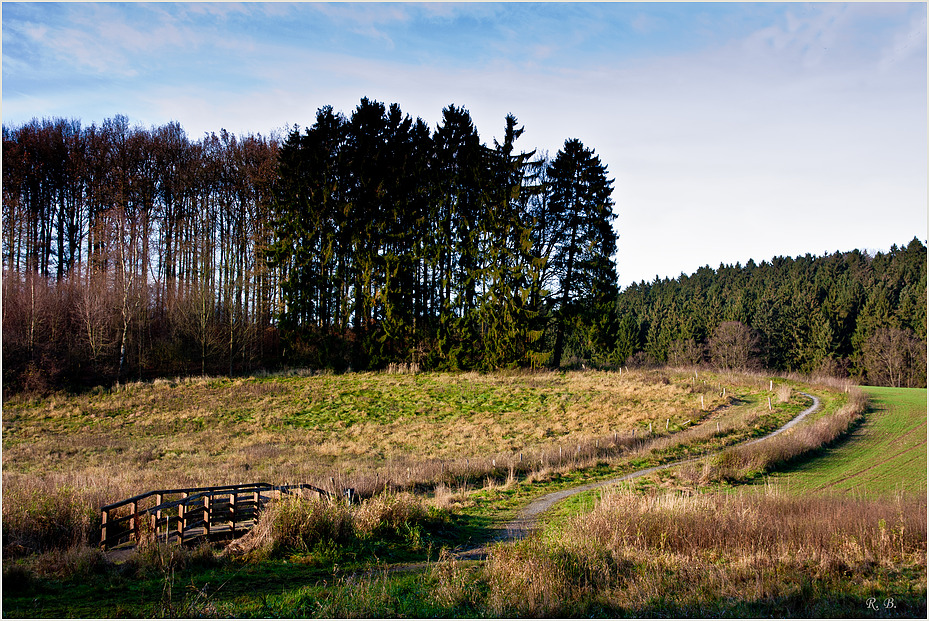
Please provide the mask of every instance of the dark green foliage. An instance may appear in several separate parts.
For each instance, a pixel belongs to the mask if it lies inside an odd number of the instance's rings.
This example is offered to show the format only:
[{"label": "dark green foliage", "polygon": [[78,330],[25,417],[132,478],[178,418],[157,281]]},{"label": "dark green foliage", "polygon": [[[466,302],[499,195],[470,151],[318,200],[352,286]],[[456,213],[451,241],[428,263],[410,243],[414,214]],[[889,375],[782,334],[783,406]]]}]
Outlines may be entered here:
[{"label": "dark green foliage", "polygon": [[[819,257],[775,258],[769,263],[700,268],[694,275],[630,285],[618,297],[620,324],[617,352],[622,359],[628,359],[637,351],[644,351],[656,361],[691,365],[698,358],[697,345],[707,345],[712,358],[714,343],[721,346],[719,327],[728,324],[733,335],[736,321],[749,330],[742,339],[728,339],[731,344],[750,340],[755,347],[748,361],[739,357],[737,367],[756,364],[774,370],[850,375],[868,383],[901,386],[926,386],[926,247],[915,237],[907,246],[871,256],[858,250]],[[716,347],[716,361],[730,366],[732,350]]]},{"label": "dark green foliage", "polygon": [[453,105],[443,109],[443,119],[432,135],[422,121],[413,122],[398,108],[363,99],[349,120],[327,108],[320,109],[316,123],[302,134],[294,130],[281,148],[276,224],[279,234],[269,253],[272,267],[281,270],[284,305],[280,322],[291,361],[340,368],[377,368],[401,361],[439,369],[489,369],[548,365],[555,345],[554,366],[559,364],[567,330],[576,344],[571,351],[600,363],[610,363],[618,328],[615,318],[616,275],[612,259],[616,243],[606,169],[578,140],[568,141],[551,164],[535,157],[535,152],[519,152],[514,145],[523,132],[514,115],[507,115],[503,138],[491,148],[483,144],[467,110]]},{"label": "dark green foliage", "polygon": [[560,367],[568,323],[579,318],[582,326],[589,331],[588,342],[598,350],[612,351],[616,335],[614,300],[617,292],[615,267],[612,258],[616,250],[616,235],[612,225],[615,215],[612,211],[612,180],[608,180],[606,168],[592,150],[588,149],[577,139],[567,140],[552,163],[549,171],[551,220],[558,224],[554,237],[553,272],[559,281],[559,290],[555,298],[558,304],[554,309],[556,332],[552,366]]}]

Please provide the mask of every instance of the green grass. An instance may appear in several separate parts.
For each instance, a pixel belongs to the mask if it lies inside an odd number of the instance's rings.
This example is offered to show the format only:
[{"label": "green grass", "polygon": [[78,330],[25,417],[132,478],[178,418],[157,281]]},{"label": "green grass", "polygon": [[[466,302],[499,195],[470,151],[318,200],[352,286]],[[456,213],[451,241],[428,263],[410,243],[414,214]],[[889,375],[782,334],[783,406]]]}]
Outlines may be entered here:
[{"label": "green grass", "polygon": [[[3,615],[10,617],[224,616],[245,617],[369,617],[498,616],[488,604],[488,579],[481,564],[456,564],[454,570],[472,574],[470,579],[444,582],[436,577],[438,550],[482,543],[533,499],[550,492],[616,476],[637,469],[713,451],[772,430],[803,409],[809,401],[796,394],[769,413],[767,381],[747,380],[737,387],[730,377],[700,374],[714,384],[729,386],[727,401],[722,401],[717,390],[676,373],[670,386],[649,376],[619,379],[608,374],[523,376],[449,375],[391,376],[367,374],[308,378],[263,378],[131,387],[125,394],[54,399],[40,403],[20,403],[5,415],[4,449],[26,445],[4,469],[31,473],[52,465],[64,469],[102,454],[142,452],[123,425],[133,418],[135,432],[158,446],[155,460],[142,466],[160,472],[169,458],[207,452],[183,441],[211,420],[221,420],[224,433],[210,437],[209,455],[198,468],[226,466],[248,451],[254,474],[257,458],[290,462],[308,446],[321,445],[333,459],[382,462],[395,451],[409,453],[426,437],[432,442],[428,457],[447,457],[466,449],[489,456],[528,445],[555,447],[609,434],[611,429],[655,426],[657,450],[605,460],[595,458],[580,469],[554,469],[544,476],[502,483],[507,466],[495,467],[497,482],[481,490],[477,478],[451,482],[474,490],[442,520],[406,539],[353,541],[350,545],[322,547],[250,563],[226,561],[215,566],[187,567],[170,574],[108,567],[96,574],[65,579],[42,574],[3,594]],[[730,601],[709,595],[703,600],[659,599],[632,607],[590,604],[582,614],[596,616],[751,616],[815,610],[801,601]],[[816,609],[826,616],[847,616],[859,603],[843,604],[841,599],[892,592],[913,580],[902,577],[859,591],[854,584],[834,585],[835,601]],[[594,508],[600,491],[571,497],[555,507],[550,525]],[[717,420],[723,424],[723,434],[689,435],[694,422],[714,427]],[[841,405],[843,394],[817,390],[824,397],[824,415]],[[387,566],[425,563],[428,569],[387,574]],[[472,440],[458,443],[449,435],[466,426],[476,433]],[[714,415],[696,410],[702,393],[715,408]],[[42,436],[63,434],[48,454]],[[352,435],[353,443],[343,445],[329,440],[332,435]],[[457,584],[476,595],[442,592]],[[95,441],[113,431],[121,440]],[[110,465],[130,466],[118,457]],[[67,445],[63,435],[75,434]]]},{"label": "green grass", "polygon": [[832,493],[852,494],[867,497],[889,496],[896,493],[925,494],[927,487],[927,393],[926,389],[863,387],[870,400],[870,406],[865,415],[865,421],[846,440],[835,446],[818,453],[768,477],[768,483],[778,484],[792,494]]}]

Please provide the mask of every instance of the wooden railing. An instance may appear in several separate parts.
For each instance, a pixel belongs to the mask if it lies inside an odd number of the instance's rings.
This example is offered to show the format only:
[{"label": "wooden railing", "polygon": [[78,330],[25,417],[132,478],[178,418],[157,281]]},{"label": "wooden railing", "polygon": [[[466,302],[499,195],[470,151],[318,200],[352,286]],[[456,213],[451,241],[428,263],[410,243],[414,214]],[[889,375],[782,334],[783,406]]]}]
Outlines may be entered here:
[{"label": "wooden railing", "polygon": [[[329,492],[308,484],[274,486],[266,483],[248,484],[150,491],[101,508],[101,535],[100,546],[106,550],[141,541],[145,529],[156,538],[166,542],[174,540],[183,543],[194,540],[234,537],[252,528],[257,522],[260,511],[270,499],[286,494],[294,494],[306,490],[320,497],[330,497]],[[148,530],[143,526],[147,520]]]}]

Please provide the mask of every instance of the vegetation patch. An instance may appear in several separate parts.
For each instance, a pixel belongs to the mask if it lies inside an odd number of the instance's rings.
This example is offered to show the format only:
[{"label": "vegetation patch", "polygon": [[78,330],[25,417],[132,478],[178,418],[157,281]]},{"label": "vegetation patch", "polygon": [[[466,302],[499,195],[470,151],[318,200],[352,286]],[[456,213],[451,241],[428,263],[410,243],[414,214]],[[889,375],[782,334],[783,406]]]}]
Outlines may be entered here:
[{"label": "vegetation patch", "polygon": [[927,394],[925,389],[863,387],[862,391],[868,396],[869,404],[861,423],[844,442],[810,458],[799,460],[771,475],[768,483],[783,487],[788,493],[799,494],[822,493],[841,493],[867,497],[885,497],[897,494],[918,495],[926,493],[926,416]]}]

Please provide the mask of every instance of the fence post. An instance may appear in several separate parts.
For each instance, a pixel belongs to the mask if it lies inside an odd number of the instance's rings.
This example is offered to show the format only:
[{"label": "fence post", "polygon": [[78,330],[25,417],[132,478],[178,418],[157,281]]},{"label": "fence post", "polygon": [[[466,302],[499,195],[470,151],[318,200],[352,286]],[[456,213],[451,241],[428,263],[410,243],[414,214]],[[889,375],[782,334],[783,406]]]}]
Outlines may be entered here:
[{"label": "fence post", "polygon": [[138,501],[133,501],[131,504],[132,524],[132,528],[131,529],[135,538],[137,545],[140,541],[140,527],[138,509]]},{"label": "fence post", "polygon": [[233,540],[235,537],[236,530],[237,504],[237,495],[235,491],[230,493],[230,528]]},{"label": "fence post", "polygon": [[102,549],[107,550],[107,527],[109,512],[108,510],[103,510],[101,517],[101,539],[100,544]]},{"label": "fence post", "polygon": [[204,514],[205,532],[207,539],[209,539],[211,527],[211,493],[207,492],[203,497],[204,507]]},{"label": "fence post", "polygon": [[[183,546],[186,527],[186,502],[182,502],[178,506],[178,531],[179,543]],[[182,492],[182,501],[186,501],[188,494],[187,492]]]},{"label": "fence post", "polygon": [[[156,493],[156,506],[158,506],[156,512],[153,516],[153,529],[156,542],[157,542],[159,525],[162,519],[162,510],[160,506],[163,502],[163,493]],[[165,530],[165,541],[167,544],[168,532],[167,527]]]}]

